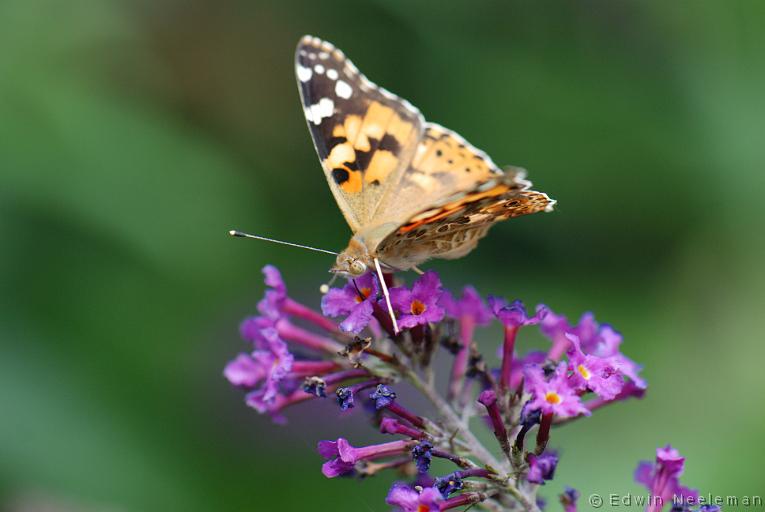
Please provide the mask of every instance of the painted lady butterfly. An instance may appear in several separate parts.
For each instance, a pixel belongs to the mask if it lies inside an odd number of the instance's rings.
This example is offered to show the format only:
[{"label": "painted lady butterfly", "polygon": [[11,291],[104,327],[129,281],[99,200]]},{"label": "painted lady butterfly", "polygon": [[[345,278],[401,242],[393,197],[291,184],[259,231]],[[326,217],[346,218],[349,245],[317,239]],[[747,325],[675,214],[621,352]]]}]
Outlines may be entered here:
[{"label": "painted lady butterfly", "polygon": [[456,133],[433,123],[426,122],[420,112],[408,102],[373,84],[333,44],[306,35],[299,42],[296,53],[296,74],[307,123],[331,190],[353,234],[347,248],[338,255],[333,272],[354,276],[361,275],[374,265],[392,270],[408,270],[431,258],[455,259],[467,255],[495,222],[541,211],[551,211],[556,202],[543,193],[531,190],[523,169],[512,167],[500,170],[485,153],[475,148]]}]

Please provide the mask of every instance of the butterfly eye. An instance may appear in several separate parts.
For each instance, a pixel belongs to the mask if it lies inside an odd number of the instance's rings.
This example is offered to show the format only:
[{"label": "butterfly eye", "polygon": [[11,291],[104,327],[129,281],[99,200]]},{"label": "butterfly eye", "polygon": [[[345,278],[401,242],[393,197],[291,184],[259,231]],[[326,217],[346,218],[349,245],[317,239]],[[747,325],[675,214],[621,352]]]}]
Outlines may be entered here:
[{"label": "butterfly eye", "polygon": [[350,262],[349,267],[351,274],[356,275],[361,275],[365,273],[367,269],[367,265],[359,260],[354,260]]}]

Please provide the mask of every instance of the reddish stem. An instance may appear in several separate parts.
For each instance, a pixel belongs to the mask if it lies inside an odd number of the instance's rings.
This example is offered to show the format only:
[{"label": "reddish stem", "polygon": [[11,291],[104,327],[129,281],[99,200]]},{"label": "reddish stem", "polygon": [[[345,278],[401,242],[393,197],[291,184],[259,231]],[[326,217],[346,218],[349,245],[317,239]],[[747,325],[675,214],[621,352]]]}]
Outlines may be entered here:
[{"label": "reddish stem", "polygon": [[496,393],[492,390],[485,390],[478,396],[478,402],[485,406],[493,427],[494,434],[502,449],[508,458],[510,458],[510,443],[505,425],[497,403]]},{"label": "reddish stem", "polygon": [[553,413],[549,412],[542,415],[540,424],[536,440],[536,447],[535,452],[538,456],[543,453],[549,440],[550,429],[552,424]]},{"label": "reddish stem", "polygon": [[469,315],[465,315],[460,318],[460,340],[462,345],[455,357],[453,364],[448,396],[450,400],[456,399],[459,395],[462,388],[462,383],[467,369],[469,358],[469,351],[472,341],[475,324],[473,317]]},{"label": "reddish stem", "polygon": [[550,360],[554,361],[558,361],[569,347],[570,342],[564,333],[563,335],[556,336],[549,351],[547,356]]},{"label": "reddish stem", "polygon": [[427,434],[420,430],[409,426],[402,423],[396,419],[388,417],[382,419],[380,426],[380,431],[383,433],[405,435],[415,439],[422,439],[427,437]]},{"label": "reddish stem", "polygon": [[439,504],[439,510],[446,510],[458,507],[477,503],[485,499],[485,495],[478,493],[464,493],[448,499]]},{"label": "reddish stem", "polygon": [[381,458],[406,452],[417,442],[410,440],[398,440],[385,443],[360,447],[353,447],[348,444],[346,449],[340,448],[340,456],[343,461],[347,462],[354,463],[360,460],[367,460]]},{"label": "reddish stem", "polygon": [[318,312],[290,298],[286,298],[283,307],[285,313],[304,319],[331,333],[341,333],[338,328],[335,322],[325,317]]},{"label": "reddish stem", "polygon": [[392,401],[386,408],[386,409],[411,423],[413,425],[419,428],[425,428],[425,423],[423,418],[416,415],[397,403],[398,402]]},{"label": "reddish stem", "polygon": [[295,361],[292,365],[290,373],[295,376],[306,376],[321,375],[341,368],[338,364],[332,361]]},{"label": "reddish stem", "polygon": [[500,388],[504,390],[509,390],[511,387],[511,377],[515,343],[518,331],[518,326],[505,326],[502,354],[502,361],[500,377]]},{"label": "reddish stem", "polygon": [[311,332],[296,326],[285,319],[282,319],[277,322],[277,331],[280,337],[286,340],[294,342],[309,348],[330,353],[334,355],[342,350],[343,346],[337,342],[329,338]]}]

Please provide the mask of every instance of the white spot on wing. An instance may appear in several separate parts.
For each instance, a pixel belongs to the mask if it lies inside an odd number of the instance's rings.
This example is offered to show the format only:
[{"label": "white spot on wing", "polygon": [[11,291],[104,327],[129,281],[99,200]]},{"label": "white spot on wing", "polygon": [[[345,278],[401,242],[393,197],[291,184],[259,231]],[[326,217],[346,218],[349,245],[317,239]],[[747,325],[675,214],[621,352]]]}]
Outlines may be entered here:
[{"label": "white spot on wing", "polygon": [[297,73],[298,79],[302,82],[306,82],[311,79],[312,74],[312,70],[309,68],[301,66],[297,66]]},{"label": "white spot on wing", "polygon": [[319,56],[319,59],[324,60],[328,59],[329,57],[329,53],[325,52],[320,52],[318,56]]},{"label": "white spot on wing", "polygon": [[314,66],[314,71],[318,74],[323,74],[325,70],[324,66],[320,64],[318,64]]},{"label": "white spot on wing", "polygon": [[306,111],[306,118],[310,121],[314,122],[314,124],[318,125],[322,122],[323,118],[327,118],[332,116],[334,112],[334,102],[328,98],[321,98],[318,103],[310,106],[310,115]]},{"label": "white spot on wing", "polygon": [[336,80],[338,77],[338,72],[334,69],[328,69],[326,73],[326,75],[329,79],[334,80]]},{"label": "white spot on wing", "polygon": [[352,93],[352,89],[350,85],[342,80],[338,80],[335,87],[335,92],[340,98],[347,99],[351,97]]}]

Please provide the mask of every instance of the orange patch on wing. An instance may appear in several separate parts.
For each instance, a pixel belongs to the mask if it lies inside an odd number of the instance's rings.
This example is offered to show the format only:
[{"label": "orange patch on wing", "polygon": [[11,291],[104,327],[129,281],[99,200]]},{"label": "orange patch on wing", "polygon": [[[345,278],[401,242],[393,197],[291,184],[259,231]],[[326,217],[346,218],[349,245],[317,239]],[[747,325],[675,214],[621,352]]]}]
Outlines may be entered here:
[{"label": "orange patch on wing", "polygon": [[397,115],[395,115],[390,122],[387,129],[387,133],[394,137],[400,145],[405,146],[414,128],[413,124],[401,118]]},{"label": "orange patch on wing", "polygon": [[395,170],[399,162],[398,158],[389,151],[383,150],[379,150],[374,152],[365,172],[365,180],[368,184],[374,181],[381,183],[385,181],[389,174]]},{"label": "orange patch on wing", "polygon": [[385,132],[385,128],[389,122],[396,114],[394,110],[378,102],[372,101],[364,115],[357,135],[353,138],[348,137],[356,150],[367,152],[371,149],[370,138],[381,139]]},{"label": "orange patch on wing", "polygon": [[357,115],[349,115],[344,119],[343,124],[339,124],[334,127],[332,133],[333,137],[343,137],[352,142],[357,136],[362,123],[362,118]]},{"label": "orange patch on wing", "polygon": [[362,173],[358,171],[353,171],[344,166],[343,167],[349,172],[348,179],[339,185],[341,189],[345,192],[349,194],[353,194],[358,193],[362,191]]}]

